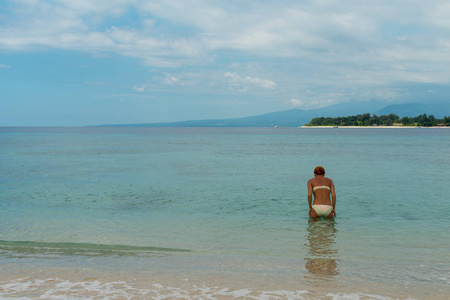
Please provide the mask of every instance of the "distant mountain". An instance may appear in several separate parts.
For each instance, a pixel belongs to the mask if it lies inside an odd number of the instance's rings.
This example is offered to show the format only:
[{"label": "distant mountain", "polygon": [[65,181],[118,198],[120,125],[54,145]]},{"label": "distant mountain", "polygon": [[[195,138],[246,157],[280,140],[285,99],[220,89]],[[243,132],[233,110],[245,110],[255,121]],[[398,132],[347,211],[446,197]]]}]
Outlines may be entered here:
[{"label": "distant mountain", "polygon": [[433,104],[413,103],[407,103],[405,104],[395,104],[387,106],[375,112],[376,115],[383,115],[396,114],[402,117],[415,117],[423,114],[432,115],[435,117],[440,119],[446,116],[450,116],[450,103],[437,103]]},{"label": "distant mountain", "polygon": [[324,116],[329,117],[336,117],[344,115],[365,113],[375,111],[384,107],[387,104],[383,102],[369,102],[365,103],[355,103],[351,105],[348,103],[343,103],[317,109],[308,110],[294,109],[253,116],[239,118],[223,119],[194,120],[174,122],[154,123],[132,124],[99,125],[102,126],[120,126],[143,127],[272,127],[276,126],[285,127],[298,127],[308,123],[312,118]]},{"label": "distant mountain", "polygon": [[320,117],[331,117],[348,116],[366,113],[380,115],[393,113],[401,117],[405,116],[414,117],[425,113],[429,115],[432,114],[439,119],[445,116],[450,116],[450,104],[439,104],[433,105],[414,103],[390,105],[386,106],[386,102],[373,101],[362,103],[343,103],[317,109],[307,110],[295,109],[259,115],[240,118],[199,120],[194,120],[175,122],[132,124],[102,125],[99,126],[118,126],[141,127],[272,127],[276,126],[285,127],[295,127],[302,126],[310,122],[313,118]]}]

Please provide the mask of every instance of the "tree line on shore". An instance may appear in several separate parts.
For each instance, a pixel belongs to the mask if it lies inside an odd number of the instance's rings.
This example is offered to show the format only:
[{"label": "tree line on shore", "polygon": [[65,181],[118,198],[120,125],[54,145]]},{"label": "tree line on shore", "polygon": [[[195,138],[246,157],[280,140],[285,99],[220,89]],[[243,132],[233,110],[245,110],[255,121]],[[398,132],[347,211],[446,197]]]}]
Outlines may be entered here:
[{"label": "tree line on shore", "polygon": [[361,115],[334,118],[330,117],[322,117],[314,118],[305,126],[393,126],[394,124],[400,126],[420,126],[424,127],[439,126],[450,126],[450,117],[447,116],[442,119],[438,119],[431,115],[427,116],[427,114],[420,115],[416,117],[404,117],[400,118],[397,114],[381,115],[380,116],[374,115],[370,115],[370,113],[360,114]]}]

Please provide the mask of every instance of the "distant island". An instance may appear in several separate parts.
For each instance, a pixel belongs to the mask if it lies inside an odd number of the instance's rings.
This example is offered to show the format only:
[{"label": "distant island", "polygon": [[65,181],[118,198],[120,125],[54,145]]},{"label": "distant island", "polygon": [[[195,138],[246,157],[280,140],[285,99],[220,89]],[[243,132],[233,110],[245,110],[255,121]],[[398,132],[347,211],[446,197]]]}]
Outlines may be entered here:
[{"label": "distant island", "polygon": [[[320,108],[307,110],[297,109],[293,109],[245,117],[222,119],[190,120],[170,122],[143,123],[125,124],[114,124],[92,125],[98,127],[165,127],[275,127],[301,127],[308,123],[311,126],[371,126],[375,124],[380,126],[389,124],[400,123],[405,124],[405,126],[414,126],[416,122],[418,126],[426,126],[436,124],[449,124],[443,120],[435,121],[439,118],[443,118],[449,115],[450,111],[450,103],[437,103],[431,104],[415,103],[393,104],[386,106],[386,102],[373,101],[369,102],[342,103]],[[341,116],[362,114],[359,120],[359,125],[357,116],[355,121],[343,121]],[[319,122],[323,125],[313,125],[312,119],[322,119],[319,117],[327,117],[327,122]],[[383,115],[391,116],[391,122],[383,122],[380,117]],[[423,116],[422,120],[413,121],[414,118],[403,119],[403,117],[417,116],[415,115]],[[328,120],[340,120],[335,122],[329,122]],[[367,113],[374,114],[371,116]]]},{"label": "distant island", "polygon": [[379,116],[366,113],[353,116],[341,117],[318,117],[314,118],[307,124],[304,126],[337,126],[341,127],[350,126],[404,126],[412,127],[411,126],[417,127],[418,126],[423,127],[446,126],[450,126],[450,117],[446,116],[442,119],[438,119],[431,115],[423,114],[416,117],[404,117],[400,118],[397,114],[381,115]]}]

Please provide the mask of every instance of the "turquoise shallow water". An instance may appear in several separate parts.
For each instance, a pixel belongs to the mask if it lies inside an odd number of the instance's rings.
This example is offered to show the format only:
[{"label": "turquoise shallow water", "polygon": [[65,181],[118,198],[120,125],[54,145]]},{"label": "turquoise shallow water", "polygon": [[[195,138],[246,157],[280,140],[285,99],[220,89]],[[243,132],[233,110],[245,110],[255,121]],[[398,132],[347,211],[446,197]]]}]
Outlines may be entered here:
[{"label": "turquoise shallow water", "polygon": [[[410,276],[409,281],[437,280],[441,289],[448,288],[450,236],[448,213],[450,209],[450,129],[393,129],[203,128],[0,128],[0,254],[3,260],[10,262],[23,256],[48,257],[64,257],[72,255],[129,256],[190,255],[255,257],[274,257],[289,261],[305,260],[304,268],[310,271],[319,266],[329,275],[348,273],[355,276],[372,273],[356,266],[403,265]],[[337,219],[333,222],[325,221],[311,222],[307,215],[306,184],[317,164],[324,166],[328,176],[334,180],[337,193]],[[412,266],[426,266],[426,270],[414,280]],[[377,276],[391,278],[396,276],[380,270]]]}]

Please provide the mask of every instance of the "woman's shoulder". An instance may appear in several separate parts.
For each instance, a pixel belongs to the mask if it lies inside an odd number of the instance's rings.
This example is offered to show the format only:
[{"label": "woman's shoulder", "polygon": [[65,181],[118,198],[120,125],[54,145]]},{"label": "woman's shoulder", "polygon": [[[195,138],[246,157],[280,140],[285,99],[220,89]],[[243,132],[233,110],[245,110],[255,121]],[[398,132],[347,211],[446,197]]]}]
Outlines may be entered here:
[{"label": "woman's shoulder", "polygon": [[331,179],[324,177],[319,179],[317,178],[313,178],[308,181],[308,185],[310,185],[314,187],[319,186],[331,186],[333,183]]},{"label": "woman's shoulder", "polygon": [[328,178],[329,177],[324,177],[325,180],[330,183],[333,183],[332,179]]}]

